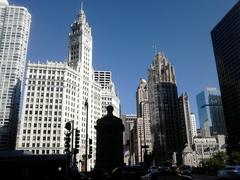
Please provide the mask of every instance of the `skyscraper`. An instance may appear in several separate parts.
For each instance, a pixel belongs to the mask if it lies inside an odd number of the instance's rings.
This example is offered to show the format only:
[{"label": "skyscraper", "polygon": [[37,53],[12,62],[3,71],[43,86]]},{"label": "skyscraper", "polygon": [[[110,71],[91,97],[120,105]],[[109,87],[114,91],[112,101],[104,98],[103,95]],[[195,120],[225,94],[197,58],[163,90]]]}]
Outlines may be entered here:
[{"label": "skyscraper", "polygon": [[122,115],[121,118],[123,122],[125,129],[123,133],[123,137],[124,153],[124,161],[126,164],[127,165],[131,165],[136,164],[135,157],[136,152],[135,151],[135,143],[133,143],[137,140],[133,139],[137,136],[134,133],[134,128],[135,123],[137,120],[137,116],[134,114],[128,114],[126,115]]},{"label": "skyscraper", "polygon": [[186,92],[183,94],[178,98],[179,102],[179,112],[181,123],[181,130],[184,146],[188,146],[190,147],[192,145],[193,135],[192,129],[191,114],[189,99],[188,95]]},{"label": "skyscraper", "polygon": [[31,16],[26,8],[18,6],[9,5],[7,0],[1,0],[0,3],[0,149],[9,149],[15,148],[16,134],[16,129],[18,120],[20,101],[22,91],[22,87],[26,62],[29,34],[30,30]]},{"label": "skyscraper", "polygon": [[226,125],[228,137],[228,143],[232,145],[239,144],[240,140],[240,118],[239,120],[240,114],[240,67],[240,43],[239,39],[240,33],[240,25],[239,27],[240,19],[240,0],[236,4],[211,31],[211,34],[217,69],[222,97],[223,106]]},{"label": "skyscraper", "polygon": [[96,82],[100,83],[101,87],[101,94],[102,112],[102,116],[106,115],[107,113],[106,107],[111,104],[114,108],[113,114],[118,117],[120,117],[120,100],[116,93],[115,85],[114,84],[112,79],[112,75],[111,71],[95,71],[94,74],[94,78]]},{"label": "skyscraper", "polygon": [[177,153],[179,161],[181,157],[182,144],[180,136],[180,123],[178,105],[178,98],[176,81],[175,72],[173,67],[167,59],[162,53],[157,53],[149,69],[148,80],[148,96],[150,103],[150,108],[151,129],[152,133],[153,153],[157,165],[161,164],[167,161],[171,161],[174,165],[176,160],[175,154]]},{"label": "skyscraper", "polygon": [[218,134],[225,134],[225,124],[223,110],[220,92],[217,88],[208,88],[204,91],[203,91],[197,95],[197,102],[199,118],[200,126],[202,130],[202,133],[204,137],[210,137],[211,135]]},{"label": "skyscraper", "polygon": [[[27,150],[31,151],[35,154],[53,154],[64,153],[64,136],[65,131],[64,127],[66,122],[71,122],[80,132],[80,151],[77,157],[78,162],[81,160],[79,164],[79,168],[85,167],[85,160],[81,157],[85,156],[86,138],[92,139],[93,153],[91,159],[88,159],[88,170],[94,167],[96,156],[96,131],[94,127],[96,124],[96,120],[101,117],[101,87],[99,83],[94,81],[94,71],[92,65],[92,41],[91,28],[86,20],[86,16],[82,8],[77,18],[71,26],[71,30],[69,34],[68,61],[64,63],[48,62],[45,64],[29,64],[26,76],[25,95],[20,126],[18,133],[18,140],[17,149],[22,150]],[[85,104],[86,100],[88,103],[88,112]],[[88,123],[88,129],[86,126]]]},{"label": "skyscraper", "polygon": [[[149,106],[151,102],[149,101],[148,96],[148,85],[146,80],[142,79],[141,79],[138,87],[136,92],[136,96],[137,114],[137,121],[138,121],[135,128],[137,128],[136,132],[140,132],[140,136],[142,136],[138,138],[138,146],[139,152],[143,151],[145,153],[139,153],[138,156],[142,157],[140,155],[149,152],[147,153],[152,153],[152,149],[151,132],[151,126],[149,110]],[[148,148],[144,149],[146,148],[141,149],[141,146],[148,146]],[[137,158],[140,159],[142,158]]]},{"label": "skyscraper", "polygon": [[191,129],[192,133],[192,137],[196,137],[197,135],[197,131],[196,122],[196,118],[194,113],[191,113],[190,117],[191,115],[191,127],[192,131]]}]

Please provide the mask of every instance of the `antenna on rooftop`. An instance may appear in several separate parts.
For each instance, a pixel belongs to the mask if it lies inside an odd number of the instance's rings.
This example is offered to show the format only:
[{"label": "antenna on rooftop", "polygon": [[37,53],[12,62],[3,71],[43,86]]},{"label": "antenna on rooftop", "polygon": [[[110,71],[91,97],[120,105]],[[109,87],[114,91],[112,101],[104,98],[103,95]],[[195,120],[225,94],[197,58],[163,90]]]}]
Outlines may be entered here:
[{"label": "antenna on rooftop", "polygon": [[154,55],[158,54],[157,53],[157,46],[155,42],[152,46],[153,49],[154,47]]},{"label": "antenna on rooftop", "polygon": [[83,9],[83,1],[81,1],[81,12]]}]

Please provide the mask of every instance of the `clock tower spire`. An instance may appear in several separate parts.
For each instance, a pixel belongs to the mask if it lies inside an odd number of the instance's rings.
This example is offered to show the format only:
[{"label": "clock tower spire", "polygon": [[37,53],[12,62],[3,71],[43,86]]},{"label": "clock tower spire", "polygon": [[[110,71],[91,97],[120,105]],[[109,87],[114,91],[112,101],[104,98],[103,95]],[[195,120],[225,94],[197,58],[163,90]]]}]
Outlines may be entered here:
[{"label": "clock tower spire", "polygon": [[90,75],[90,72],[89,72],[92,68],[92,41],[91,28],[88,23],[86,19],[86,16],[83,9],[83,5],[81,2],[81,8],[79,14],[78,14],[76,19],[71,25],[71,30],[69,34],[68,56],[68,60],[67,62],[69,66],[81,73],[85,73],[89,75]]}]

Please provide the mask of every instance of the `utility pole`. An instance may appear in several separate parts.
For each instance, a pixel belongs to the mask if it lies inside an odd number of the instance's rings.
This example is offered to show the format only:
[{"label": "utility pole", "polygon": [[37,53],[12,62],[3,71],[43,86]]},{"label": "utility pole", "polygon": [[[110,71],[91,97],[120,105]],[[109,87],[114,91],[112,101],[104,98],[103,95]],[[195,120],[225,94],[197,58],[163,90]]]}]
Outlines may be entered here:
[{"label": "utility pole", "polygon": [[86,99],[85,103],[86,111],[87,115],[86,113],[86,133],[85,148],[85,172],[87,172],[87,166],[88,154],[87,150],[88,152],[88,100]]}]

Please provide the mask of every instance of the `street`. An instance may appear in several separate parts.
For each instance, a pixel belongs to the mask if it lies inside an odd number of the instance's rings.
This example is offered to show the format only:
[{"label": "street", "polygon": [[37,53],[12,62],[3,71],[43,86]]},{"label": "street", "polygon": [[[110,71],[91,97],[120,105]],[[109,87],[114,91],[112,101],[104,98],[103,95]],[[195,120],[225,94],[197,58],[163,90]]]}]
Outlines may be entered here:
[{"label": "street", "polygon": [[217,176],[213,176],[201,175],[193,175],[192,178],[193,176],[193,180],[217,180],[218,179]]}]

